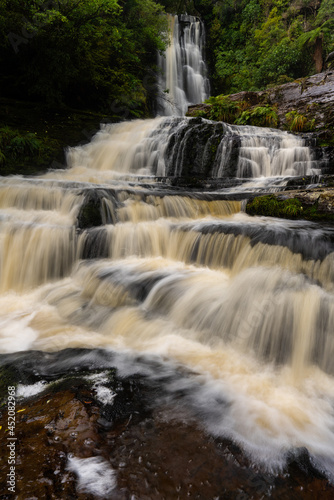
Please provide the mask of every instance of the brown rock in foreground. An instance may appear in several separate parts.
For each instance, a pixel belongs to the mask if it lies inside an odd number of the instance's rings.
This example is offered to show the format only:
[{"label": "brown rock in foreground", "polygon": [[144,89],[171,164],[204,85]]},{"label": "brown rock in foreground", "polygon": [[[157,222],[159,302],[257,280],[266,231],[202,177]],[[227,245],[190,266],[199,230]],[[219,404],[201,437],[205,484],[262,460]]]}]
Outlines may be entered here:
[{"label": "brown rock in foreground", "polygon": [[[194,498],[199,499],[236,499],[240,500],[265,498],[308,499],[320,498],[325,500],[333,498],[334,489],[322,475],[313,469],[306,451],[302,451],[293,459],[284,474],[274,475],[259,470],[251,465],[238,446],[225,439],[215,439],[206,434],[184,405],[181,410],[176,401],[154,404],[149,389],[141,382],[128,380],[121,386],[119,382],[114,404],[107,408],[97,401],[94,392],[85,380],[76,380],[25,400],[16,407],[16,491],[14,495],[7,491],[6,478],[9,468],[5,459],[1,464],[0,499],[89,499],[108,498],[118,500],[132,499],[149,500]],[[90,459],[95,456],[95,463],[101,464],[100,476],[96,488],[106,482],[103,466],[110,470],[112,479],[103,490],[92,493],[88,476],[84,475],[81,488],[75,470],[68,470],[71,457],[77,459]],[[7,432],[3,427],[0,441],[2,458],[7,456]],[[1,422],[7,422],[7,412],[3,409]]]}]

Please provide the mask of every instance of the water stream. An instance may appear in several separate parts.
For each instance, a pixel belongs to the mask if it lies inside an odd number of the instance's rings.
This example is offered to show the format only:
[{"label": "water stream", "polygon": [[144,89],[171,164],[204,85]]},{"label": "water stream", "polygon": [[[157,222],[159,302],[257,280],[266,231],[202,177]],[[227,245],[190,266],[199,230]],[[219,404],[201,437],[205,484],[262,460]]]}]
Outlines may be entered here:
[{"label": "water stream", "polygon": [[[182,117],[160,117],[153,120],[127,122],[103,127],[89,145],[68,150],[68,170],[49,172],[36,178],[12,177],[0,179],[0,349],[3,354],[29,350],[58,351],[67,348],[100,348],[118,353],[127,372],[145,371],[145,361],[156,359],[170,371],[176,366],[185,368],[187,376],[168,388],[171,399],[187,384],[205,429],[213,435],[232,438],[255,463],[274,471],[283,466],[289,451],[306,446],[316,467],[334,479],[334,228],[304,221],[293,221],[247,216],[242,209],[242,189],[234,188],[235,197],[225,190],[205,191],[174,189],[167,183],[158,183],[156,177],[181,175],[189,166],[188,150],[197,151],[192,138],[210,131],[200,144],[202,154],[192,158],[192,165],[205,169],[207,158],[211,158],[211,171],[204,174],[219,177],[251,177],[256,186],[265,176],[272,187],[289,175],[301,175],[316,171],[310,152],[301,139],[283,132],[190,120]],[[202,100],[205,90],[201,59],[200,24],[191,18],[184,23],[183,49],[187,54],[189,43],[197,43],[194,71],[202,75],[200,94],[182,96],[181,103]],[[97,227],[82,227],[77,220],[83,208],[89,210],[91,206],[87,201],[92,192],[98,193],[101,222]],[[232,162],[232,138],[237,138],[236,154]],[[214,136],[217,145],[211,157],[208,152]],[[174,35],[180,27],[174,17]],[[131,363],[139,355],[142,364]],[[147,376],[158,376],[148,369]]]}]

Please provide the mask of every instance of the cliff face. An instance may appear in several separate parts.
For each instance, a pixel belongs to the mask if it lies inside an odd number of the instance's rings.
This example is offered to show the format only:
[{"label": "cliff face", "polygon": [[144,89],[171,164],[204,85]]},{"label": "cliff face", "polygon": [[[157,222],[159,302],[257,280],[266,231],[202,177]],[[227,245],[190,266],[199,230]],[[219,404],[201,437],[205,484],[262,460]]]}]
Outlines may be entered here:
[{"label": "cliff face", "polygon": [[[331,140],[333,135],[334,125],[334,71],[319,74],[264,91],[251,93],[254,104],[261,104],[265,103],[277,106],[277,112],[279,119],[280,128],[286,127],[287,123],[286,114],[292,111],[296,111],[306,117],[309,121],[314,120],[314,128],[315,132],[320,132],[319,136],[325,140]],[[234,94],[233,100],[238,99],[238,94]]]}]

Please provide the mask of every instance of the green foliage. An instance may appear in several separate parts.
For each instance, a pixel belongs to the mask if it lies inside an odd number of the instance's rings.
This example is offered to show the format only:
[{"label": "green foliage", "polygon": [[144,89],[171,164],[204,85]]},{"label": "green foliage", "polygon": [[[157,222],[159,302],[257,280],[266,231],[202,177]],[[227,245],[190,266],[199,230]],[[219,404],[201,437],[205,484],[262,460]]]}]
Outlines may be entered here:
[{"label": "green foliage", "polygon": [[256,197],[248,201],[245,212],[250,215],[267,216],[291,219],[302,219],[318,221],[328,221],[333,222],[334,218],[333,214],[319,211],[317,202],[311,205],[302,203],[302,201],[296,198],[289,198],[285,199],[279,198],[274,195],[267,195]]},{"label": "green foliage", "polygon": [[250,125],[262,127],[271,127],[275,128],[278,124],[278,116],[276,111],[272,106],[267,105],[265,106],[258,106],[254,108],[247,110],[243,111],[240,117],[235,122],[236,124],[241,125]]},{"label": "green foliage", "polygon": [[29,161],[36,164],[40,164],[49,153],[52,152],[55,145],[55,141],[50,139],[37,137],[37,133],[30,132],[28,131],[24,133],[12,128],[8,126],[0,127],[0,164],[3,165],[10,166]]},{"label": "green foliage", "polygon": [[71,0],[43,1],[13,0],[4,4],[5,16],[0,16],[0,32],[5,34],[6,44],[0,56],[1,65],[7,67],[7,74],[1,77],[1,82],[6,94],[41,100],[51,106],[66,104],[71,106],[113,108],[119,112],[125,108],[132,114],[136,116],[147,112],[147,103],[154,85],[144,85],[156,62],[156,51],[163,51],[167,42],[167,22],[162,6],[152,0],[130,0],[125,2],[116,0]]},{"label": "green foliage", "polygon": [[206,14],[208,29],[208,51],[212,74],[213,94],[229,94],[245,90],[261,90],[280,83],[284,80],[289,81],[312,74],[316,71],[314,55],[321,45],[319,40],[321,40],[326,54],[334,49],[334,0],[324,0],[320,2],[313,0],[300,0],[292,2],[287,0],[256,0],[244,1],[226,0],[213,3],[211,15]]},{"label": "green foliage", "polygon": [[314,129],[314,125],[315,121],[314,119],[310,121],[302,114],[301,114],[294,110],[292,110],[285,115],[287,122],[287,126],[290,131],[297,132],[304,132],[311,131]]},{"label": "green foliage", "polygon": [[282,18],[278,13],[277,8],[273,8],[268,17],[258,30],[257,28],[254,33],[254,42],[258,48],[260,54],[264,54],[271,50],[272,46],[278,44],[285,34],[285,30]]},{"label": "green foliage", "polygon": [[209,113],[204,110],[197,110],[191,115],[194,117],[198,117],[205,118],[209,119]]},{"label": "green foliage", "polygon": [[317,16],[316,21],[317,25],[321,25],[327,21],[334,22],[334,0],[322,0],[321,3]]},{"label": "green foliage", "polygon": [[39,140],[36,137],[34,133],[28,133],[24,136],[17,136],[13,138],[10,144],[9,148],[13,157],[24,155],[32,155],[39,151],[41,144]]},{"label": "green foliage", "polygon": [[9,127],[2,127],[0,130],[0,139],[1,159],[1,163],[4,163],[9,160],[15,160],[20,157],[31,156],[38,154],[41,147],[41,142],[37,139],[36,134],[29,132],[23,135],[16,130],[12,129]]},{"label": "green foliage", "polygon": [[271,83],[278,83],[278,80],[281,75],[285,75],[291,78],[296,78],[309,66],[308,55],[307,51],[304,51],[299,48],[297,42],[293,42],[288,38],[284,38],[279,44],[269,51],[268,55],[263,58],[256,73],[256,82],[259,87],[262,87]]}]

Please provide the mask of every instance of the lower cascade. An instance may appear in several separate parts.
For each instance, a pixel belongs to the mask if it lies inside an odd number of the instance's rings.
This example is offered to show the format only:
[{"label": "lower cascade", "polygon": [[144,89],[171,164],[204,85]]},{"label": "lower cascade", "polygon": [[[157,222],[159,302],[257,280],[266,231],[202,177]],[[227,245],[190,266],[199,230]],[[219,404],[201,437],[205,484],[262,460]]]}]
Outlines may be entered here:
[{"label": "lower cascade", "polygon": [[[89,144],[68,150],[68,169],[49,172],[33,179],[16,176],[1,179],[0,194],[0,311],[1,364],[19,351],[53,353],[68,349],[88,349],[92,356],[77,355],[85,367],[88,358],[97,367],[115,366],[127,373],[141,373],[153,383],[162,383],[169,399],[191,407],[207,433],[235,441],[254,465],[274,473],[283,469],[290,453],[306,447],[315,468],[333,482],[334,430],[334,232],[333,227],[305,221],[294,221],[247,216],[243,211],[246,188],[266,177],[266,190],[290,176],[318,173],[318,167],[303,139],[284,132],[178,117],[161,117],[151,120],[105,125]],[[202,190],[173,187],[169,178],[215,177],[244,181],[230,189]],[[39,382],[42,389],[48,382],[46,366]],[[28,384],[20,388],[23,399],[29,394]],[[56,374],[63,365],[60,356],[54,368]],[[115,354],[110,363],[102,352]],[[180,369],[181,377],[167,378]],[[71,470],[80,465],[72,460]]]}]

